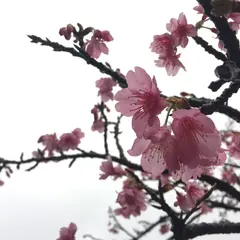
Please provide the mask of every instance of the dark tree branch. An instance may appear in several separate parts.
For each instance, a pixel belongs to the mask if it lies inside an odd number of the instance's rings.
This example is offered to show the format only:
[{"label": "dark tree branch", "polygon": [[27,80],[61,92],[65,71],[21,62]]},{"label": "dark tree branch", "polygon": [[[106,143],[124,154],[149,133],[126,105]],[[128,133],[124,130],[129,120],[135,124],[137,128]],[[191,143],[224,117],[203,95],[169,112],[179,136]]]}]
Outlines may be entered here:
[{"label": "dark tree branch", "polygon": [[240,87],[240,80],[236,80],[232,82],[229,87],[224,90],[220,96],[216,98],[217,99],[209,103],[205,104],[200,108],[201,112],[207,115],[211,115],[212,114],[216,111],[228,101],[231,96],[235,93],[237,93]]},{"label": "dark tree branch", "polygon": [[228,59],[233,61],[236,62],[237,66],[240,67],[240,60],[239,56],[240,56],[239,42],[236,36],[236,34],[230,27],[225,17],[215,17],[215,16],[211,14],[212,8],[211,3],[210,5],[211,0],[197,0],[199,4],[201,4],[205,11],[205,13],[215,25],[219,33],[218,34],[218,38],[222,41],[227,52]]},{"label": "dark tree branch", "polygon": [[215,56],[215,58],[224,62],[228,60],[227,59],[226,56],[222,53],[213,48],[209,43],[202,38],[198,36],[194,37],[192,37],[195,42],[199,45],[203,47],[205,51],[214,56]]},{"label": "dark tree branch", "polygon": [[222,202],[213,201],[209,200],[207,200],[207,203],[210,208],[222,208],[227,210],[231,210],[235,212],[239,212],[240,211],[240,207],[237,207],[226,204]]},{"label": "dark tree branch", "polygon": [[117,118],[117,122],[114,127],[114,136],[117,148],[119,153],[119,157],[122,159],[126,159],[123,148],[122,147],[119,140],[119,133],[120,135],[119,127],[121,119],[123,115],[122,115]]},{"label": "dark tree branch", "polygon": [[211,185],[216,185],[216,189],[220,190],[221,191],[225,192],[231,196],[239,201],[240,201],[240,192],[238,191],[228,183],[222,180],[215,178],[215,177],[203,174],[199,179],[208,183]]},{"label": "dark tree branch", "polygon": [[236,233],[240,233],[240,223],[235,223],[231,222],[224,220],[226,221],[221,221],[217,223],[204,223],[188,225],[185,230],[185,235],[186,239],[192,239],[196,237],[205,235],[214,234],[225,234]]},{"label": "dark tree branch", "polygon": [[145,230],[140,233],[139,234],[135,239],[136,240],[138,240],[143,237],[148,233],[154,228],[161,223],[165,222],[169,217],[168,216],[165,216],[161,217],[155,222],[151,224],[150,225],[150,226],[145,229]]},{"label": "dark tree branch", "polygon": [[[128,86],[125,78],[124,78],[119,74],[115,71],[108,67],[102,63],[97,61],[89,56],[85,51],[78,47],[78,51],[77,51],[73,48],[66,47],[61,45],[60,44],[55,42],[51,42],[49,39],[45,40],[44,40],[39,37],[32,35],[28,35],[28,36],[32,41],[30,42],[37,43],[41,43],[41,45],[52,47],[54,51],[58,51],[67,52],[71,54],[76,57],[79,57],[83,59],[89,64],[90,64],[95,67],[101,72],[107,74],[113,78],[116,82],[118,82],[121,87],[125,88]],[[215,111],[224,114],[240,123],[240,112],[230,107],[225,105],[222,105],[215,108]],[[200,107],[204,104],[212,102],[214,100],[209,100],[202,98],[198,99],[188,99],[189,102],[192,107]]]},{"label": "dark tree branch", "polygon": [[104,120],[104,142],[105,154],[108,155],[109,155],[108,143],[107,139],[108,141],[108,121],[107,117],[104,112],[104,104],[102,101],[101,105],[98,106],[99,109],[101,113],[101,115]]},{"label": "dark tree branch", "polygon": [[28,36],[31,40],[31,42],[36,43],[41,43],[41,45],[52,47],[54,51],[65,52],[67,52],[71,54],[76,57],[79,57],[83,59],[89,64],[95,67],[101,72],[111,76],[114,79],[118,82],[121,87],[127,87],[126,82],[126,80],[116,72],[109,68],[105,65],[102,63],[101,63],[90,57],[88,53],[83,50],[76,45],[74,46],[79,50],[77,51],[73,48],[71,48],[63,46],[56,42],[52,42],[48,39],[44,40],[34,35],[28,35]]}]

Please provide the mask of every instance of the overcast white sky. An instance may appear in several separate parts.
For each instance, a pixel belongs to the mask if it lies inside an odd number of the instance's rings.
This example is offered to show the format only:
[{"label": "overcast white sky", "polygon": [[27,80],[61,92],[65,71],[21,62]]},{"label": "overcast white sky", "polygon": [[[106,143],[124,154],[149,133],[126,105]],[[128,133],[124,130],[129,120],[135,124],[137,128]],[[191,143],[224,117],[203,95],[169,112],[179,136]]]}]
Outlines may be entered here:
[{"label": "overcast white sky", "polygon": [[[102,135],[90,131],[92,120],[90,110],[97,101],[95,83],[103,75],[91,66],[87,66],[83,60],[73,57],[66,53],[56,53],[49,48],[34,44],[27,38],[27,34],[33,34],[69,45],[70,44],[58,35],[58,29],[70,23],[75,24],[79,22],[85,27],[90,26],[103,30],[109,30],[114,38],[114,42],[108,44],[110,51],[110,56],[100,58],[100,60],[110,62],[113,68],[120,68],[125,73],[136,66],[144,67],[151,76],[155,75],[160,89],[167,95],[177,94],[181,91],[193,92],[198,96],[215,97],[207,87],[211,80],[215,79],[213,71],[217,64],[222,64],[207,54],[192,41],[182,53],[181,59],[187,68],[187,72],[182,71],[174,78],[166,76],[165,70],[154,66],[154,61],[158,57],[150,52],[149,46],[154,34],[161,34],[165,32],[165,25],[171,17],[178,17],[180,12],[186,13],[190,23],[195,23],[200,19],[192,9],[197,1],[189,1],[185,2],[177,0],[166,1],[154,0],[143,1],[131,0],[112,1],[108,0],[43,0],[39,1],[21,0],[0,1],[1,42],[0,47],[1,76],[0,87],[0,107],[1,111],[0,124],[0,156],[10,159],[18,159],[22,151],[28,156],[38,147],[36,143],[39,136],[43,134],[56,132],[60,134],[79,127],[87,134],[81,147],[87,150],[96,150],[103,151]],[[0,239],[7,240],[55,240],[58,236],[59,227],[66,226],[72,221],[78,225],[77,240],[85,233],[91,233],[95,236],[104,239],[128,239],[110,235],[107,231],[107,209],[109,205],[113,206],[117,196],[116,191],[120,189],[120,184],[109,180],[100,182],[98,178],[100,161],[96,159],[79,159],[70,170],[66,163],[41,165],[35,170],[29,173],[23,171],[15,172],[0,190]],[[130,149],[135,134],[127,132],[123,137],[125,148]],[[150,210],[139,219],[147,219],[154,222],[158,217],[158,212]],[[216,123],[219,128],[223,128],[226,121],[225,117],[216,114]],[[213,43],[217,44],[210,34],[203,30],[201,35]],[[145,239],[164,239],[156,232]],[[130,124],[130,118],[124,121],[125,130]],[[125,222],[130,230],[133,223]],[[205,237],[200,239],[214,239],[215,236]],[[239,98],[235,97],[232,102],[238,103]],[[238,239],[232,235],[229,239]]]}]

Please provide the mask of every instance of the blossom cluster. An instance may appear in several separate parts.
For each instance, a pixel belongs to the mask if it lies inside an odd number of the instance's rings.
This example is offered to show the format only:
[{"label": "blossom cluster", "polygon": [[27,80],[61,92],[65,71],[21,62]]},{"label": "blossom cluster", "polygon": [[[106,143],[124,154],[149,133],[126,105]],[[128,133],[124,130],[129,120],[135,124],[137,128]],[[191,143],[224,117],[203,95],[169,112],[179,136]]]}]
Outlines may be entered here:
[{"label": "blossom cluster", "polygon": [[[86,51],[91,57],[96,59],[99,58],[102,53],[104,54],[108,54],[109,50],[105,43],[106,42],[114,41],[113,40],[113,38],[109,31],[105,30],[101,31],[97,29],[94,29],[90,27],[85,29],[83,29],[82,25],[78,23],[79,31],[77,31],[75,27],[71,24],[69,24],[65,27],[60,28],[59,32],[60,36],[64,36],[66,40],[70,40],[72,36],[72,35],[76,38],[75,42],[79,42],[84,51]],[[84,37],[90,33],[92,33],[91,39],[86,39],[84,42]]]},{"label": "blossom cluster", "polygon": [[185,70],[184,65],[180,62],[179,58],[181,54],[177,54],[177,47],[180,46],[184,49],[188,43],[188,37],[194,37],[197,35],[197,31],[194,25],[187,23],[186,16],[181,12],[178,19],[172,18],[168,24],[165,25],[169,33],[165,33],[161,35],[155,35],[153,41],[150,46],[151,50],[159,55],[158,60],[155,61],[157,67],[165,67],[166,71],[169,76],[175,76],[181,68]]},{"label": "blossom cluster", "polygon": [[76,150],[81,141],[81,140],[85,135],[81,130],[80,128],[76,128],[70,133],[65,133],[60,136],[60,138],[57,137],[56,133],[43,135],[38,139],[38,143],[42,143],[42,144],[45,148],[41,151],[34,151],[33,154],[34,157],[44,157],[41,155],[43,155],[47,152],[49,157],[53,156],[55,152],[62,152],[72,150]]},{"label": "blossom cluster", "polygon": [[129,218],[131,215],[136,216],[140,215],[142,210],[143,211],[147,209],[146,200],[146,196],[141,187],[140,187],[134,182],[130,179],[128,179],[124,181],[123,185],[123,189],[118,195],[116,202],[120,204],[121,208],[117,208],[114,212],[118,215],[121,215],[126,218]]},{"label": "blossom cluster", "polygon": [[[118,102],[115,109],[126,116],[133,116],[132,121],[132,127],[136,134],[136,139],[131,150],[127,152],[132,156],[137,156],[142,155],[141,160],[141,165],[146,172],[151,173],[154,178],[158,177],[167,169],[176,180],[181,179],[187,181],[192,178],[197,178],[203,171],[208,172],[213,167],[223,164],[226,158],[225,152],[221,148],[221,137],[212,120],[200,112],[199,109],[173,109],[171,116],[173,120],[170,125],[165,124],[161,126],[158,116],[167,106],[171,110],[168,102],[160,95],[161,93],[157,86],[156,79],[152,78],[140,67],[136,67],[135,72],[131,71],[127,72],[126,79],[128,84],[128,88],[123,89],[116,93],[115,98]],[[169,110],[168,116],[171,114]]]}]

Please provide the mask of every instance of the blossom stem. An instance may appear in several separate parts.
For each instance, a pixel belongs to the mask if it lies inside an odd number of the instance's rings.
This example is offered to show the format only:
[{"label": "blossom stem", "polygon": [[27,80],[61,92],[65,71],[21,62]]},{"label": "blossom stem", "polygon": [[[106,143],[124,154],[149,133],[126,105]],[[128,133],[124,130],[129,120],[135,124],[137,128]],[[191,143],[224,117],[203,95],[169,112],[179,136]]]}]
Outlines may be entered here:
[{"label": "blossom stem", "polygon": [[165,121],[164,126],[167,126],[169,115],[170,117],[170,113],[173,108],[173,104],[171,104],[168,109],[167,114]]}]

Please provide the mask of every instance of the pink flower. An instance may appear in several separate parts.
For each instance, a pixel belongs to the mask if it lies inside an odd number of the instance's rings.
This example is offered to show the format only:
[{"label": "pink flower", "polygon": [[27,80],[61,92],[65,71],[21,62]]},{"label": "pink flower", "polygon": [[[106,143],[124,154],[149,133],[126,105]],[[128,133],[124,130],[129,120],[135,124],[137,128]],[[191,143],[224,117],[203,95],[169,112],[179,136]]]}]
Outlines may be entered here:
[{"label": "pink flower", "polygon": [[186,37],[192,37],[197,36],[197,32],[195,27],[191,24],[187,24],[187,20],[185,15],[183,14],[185,13],[180,13],[178,20],[174,18],[172,18],[168,24],[166,26],[167,30],[170,32],[174,39],[174,42],[176,46],[180,46],[179,45],[184,48],[186,47],[188,43],[188,38]]},{"label": "pink flower", "polygon": [[171,56],[177,52],[177,49],[175,45],[174,44],[174,40],[172,36],[170,34],[166,33],[161,35],[156,35],[154,36],[154,40],[151,44],[150,47],[152,50],[152,52],[154,52],[158,54],[160,54],[161,57],[166,57]]},{"label": "pink flower", "polygon": [[202,198],[205,194],[205,191],[195,182],[188,182],[186,186],[184,188],[189,198],[193,203],[195,206],[197,202],[197,201]]},{"label": "pink flower", "polygon": [[59,32],[60,36],[64,36],[66,40],[70,40],[72,33],[76,32],[75,31],[75,29],[73,25],[69,24],[68,23],[67,27],[64,27],[59,30]]},{"label": "pink flower", "polygon": [[157,86],[155,78],[151,79],[149,75],[145,71],[145,70],[139,67],[135,67],[135,71],[129,71],[126,76],[126,79],[128,84],[128,88],[123,89],[116,93],[115,100],[119,101],[116,105],[116,110],[126,116],[133,116],[132,123],[133,130],[134,130],[138,137],[142,137],[146,129],[153,126],[157,122],[159,122],[157,116],[168,104],[160,95],[160,91]]},{"label": "pink flower", "polygon": [[179,206],[182,211],[186,212],[192,209],[194,206],[193,202],[188,198],[188,196],[181,193],[177,192],[177,200],[174,204],[174,206]]},{"label": "pink flower", "polygon": [[216,128],[212,120],[203,114],[197,109],[193,109],[187,110],[182,109],[174,112],[172,116],[173,117],[173,121],[171,125],[172,129],[177,141],[178,149],[178,153],[180,158],[180,162],[192,169],[196,168],[198,165],[207,166],[212,166],[213,164],[212,160],[218,158],[218,155],[221,150],[221,139],[219,133]]},{"label": "pink flower", "polygon": [[114,82],[112,78],[102,78],[96,81],[96,87],[99,88],[98,95],[98,96],[100,95],[103,102],[106,102],[111,99],[112,101],[113,99],[113,94],[112,92],[113,86],[116,86],[116,82]]},{"label": "pink flower", "polygon": [[172,56],[163,57],[159,56],[158,60],[155,60],[155,62],[156,66],[161,67],[165,67],[165,68],[167,72],[168,76],[175,76],[181,68],[186,71],[185,66],[180,62],[179,58],[181,55],[182,54],[175,55],[177,54],[173,54]]},{"label": "pink flower", "polygon": [[161,225],[160,229],[160,233],[163,234],[167,233],[167,231],[168,233],[170,229],[170,225],[168,224],[164,224],[162,225]]},{"label": "pink flower", "polygon": [[53,152],[57,150],[58,150],[58,146],[59,142],[58,142],[59,140],[57,138],[56,133],[52,134],[49,134],[41,136],[38,140],[38,143],[42,143],[45,147],[43,151],[48,151],[48,155],[49,157],[53,156]]},{"label": "pink flower", "polygon": [[99,131],[97,132],[102,133],[104,130],[104,121],[103,123],[102,119],[97,119],[99,120],[94,121],[91,128],[92,131]]},{"label": "pink flower", "polygon": [[109,51],[104,41],[108,42],[113,40],[113,38],[109,32],[110,31],[105,31],[95,30],[92,37],[91,36],[91,40],[87,40],[83,47],[86,52],[92,57],[97,59],[98,58],[100,57],[101,53],[108,54]]},{"label": "pink flower", "polygon": [[194,7],[193,9],[197,11],[197,14],[204,14],[204,12],[205,12],[203,7],[201,7],[203,6],[199,4],[199,5]]},{"label": "pink flower", "polygon": [[143,211],[146,210],[147,206],[146,205],[146,199],[145,195],[141,189],[132,187],[134,188],[123,188],[123,191],[119,193],[117,198],[116,202],[120,204],[121,208],[116,209],[115,212],[117,215],[121,215],[126,218],[130,218],[131,215],[136,216],[140,215],[142,210]]},{"label": "pink flower", "polygon": [[234,170],[231,166],[230,168],[224,169],[223,170],[222,175],[222,179],[227,182],[231,184],[236,184],[238,182],[238,178],[234,171]]},{"label": "pink flower", "polygon": [[71,224],[67,227],[64,227],[60,229],[60,237],[56,240],[75,240],[75,236],[77,229],[77,228],[76,224],[72,223],[69,223]]},{"label": "pink flower", "polygon": [[124,170],[119,166],[117,167],[113,167],[112,161],[110,155],[108,161],[106,161],[102,162],[101,167],[100,165],[100,169],[103,173],[104,174],[100,174],[100,178],[98,179],[104,180],[108,178],[109,176],[113,176],[115,180],[120,177],[124,176],[126,174]]},{"label": "pink flower", "polygon": [[205,193],[203,189],[201,189],[201,187],[194,182],[189,182],[185,187],[186,195],[184,195],[181,193],[177,192],[177,200],[174,204],[175,206],[179,206],[182,211],[186,212],[190,210],[194,207],[196,206],[198,200],[199,200],[203,197]]},{"label": "pink flower", "polygon": [[85,135],[82,131],[81,133],[81,129],[77,128],[70,133],[66,133],[61,135],[59,142],[59,146],[60,150],[64,151],[73,150],[77,149],[77,148],[80,143],[80,139],[84,137]]},{"label": "pink flower", "polygon": [[164,170],[167,169],[171,172],[176,170],[180,168],[178,161],[176,148],[177,150],[177,142],[173,136],[172,136],[169,128],[167,127],[163,127],[159,129],[158,133],[153,136],[150,138],[151,142],[150,143],[144,151],[142,155],[141,161],[141,165],[144,171],[151,173],[153,178],[159,177]]}]

